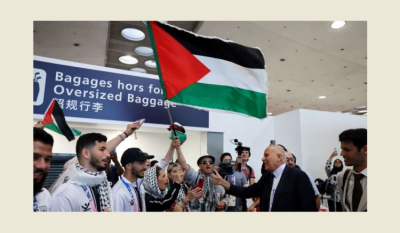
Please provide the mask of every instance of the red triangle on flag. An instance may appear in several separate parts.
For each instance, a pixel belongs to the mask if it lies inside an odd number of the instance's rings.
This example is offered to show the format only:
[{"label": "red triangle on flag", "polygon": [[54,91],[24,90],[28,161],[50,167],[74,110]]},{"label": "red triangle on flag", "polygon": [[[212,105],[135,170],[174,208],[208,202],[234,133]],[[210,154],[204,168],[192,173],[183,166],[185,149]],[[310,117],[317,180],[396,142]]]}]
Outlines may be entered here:
[{"label": "red triangle on flag", "polygon": [[190,52],[187,49],[168,33],[161,28],[156,22],[150,22],[155,43],[156,50],[159,63],[159,70],[161,70],[161,77],[165,87],[167,99],[171,99],[181,91],[201,79],[210,72],[210,69],[201,62]]},{"label": "red triangle on flag", "polygon": [[53,121],[52,115],[54,106],[56,99],[53,99],[51,103],[45,113],[43,120],[43,124],[46,125],[52,123]]}]

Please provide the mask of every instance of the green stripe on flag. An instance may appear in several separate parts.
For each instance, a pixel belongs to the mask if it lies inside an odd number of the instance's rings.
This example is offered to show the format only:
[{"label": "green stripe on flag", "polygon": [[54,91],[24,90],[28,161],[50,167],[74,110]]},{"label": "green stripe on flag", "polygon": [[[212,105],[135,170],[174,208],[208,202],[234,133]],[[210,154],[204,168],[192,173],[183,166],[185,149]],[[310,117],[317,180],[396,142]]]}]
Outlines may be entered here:
[{"label": "green stripe on flag", "polygon": [[73,132],[74,136],[80,136],[82,134],[81,131],[77,130],[77,129],[70,127],[71,131]]},{"label": "green stripe on flag", "polygon": [[258,118],[263,118],[267,117],[266,111],[267,107],[266,94],[264,93],[256,92],[228,86],[215,85],[200,83],[195,83],[182,90],[179,94],[170,99],[173,102],[213,109],[218,109],[232,111],[252,116]]},{"label": "green stripe on flag", "polygon": [[64,135],[57,125],[53,123],[48,123],[50,124],[46,124],[45,127],[46,128],[62,135]]}]

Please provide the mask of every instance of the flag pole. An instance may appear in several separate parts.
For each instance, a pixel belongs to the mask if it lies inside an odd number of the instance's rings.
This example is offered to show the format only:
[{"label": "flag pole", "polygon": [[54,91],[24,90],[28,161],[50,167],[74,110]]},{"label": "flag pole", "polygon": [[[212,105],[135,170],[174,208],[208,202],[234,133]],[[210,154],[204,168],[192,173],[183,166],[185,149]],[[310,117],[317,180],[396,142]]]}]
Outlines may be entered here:
[{"label": "flag pole", "polygon": [[[166,107],[169,117],[171,124],[172,129],[174,133],[174,136],[177,137],[176,130],[175,132],[175,127],[174,127],[172,118],[169,108],[170,104],[169,106],[169,101],[166,103],[168,103],[168,107]],[[172,156],[172,162],[174,161]]]},{"label": "flag pole", "polygon": [[169,101],[168,103],[168,107],[166,107],[169,117],[171,124],[172,129],[174,133],[174,136],[177,136],[175,129],[173,125],[173,122],[169,108],[170,104],[169,106]]}]

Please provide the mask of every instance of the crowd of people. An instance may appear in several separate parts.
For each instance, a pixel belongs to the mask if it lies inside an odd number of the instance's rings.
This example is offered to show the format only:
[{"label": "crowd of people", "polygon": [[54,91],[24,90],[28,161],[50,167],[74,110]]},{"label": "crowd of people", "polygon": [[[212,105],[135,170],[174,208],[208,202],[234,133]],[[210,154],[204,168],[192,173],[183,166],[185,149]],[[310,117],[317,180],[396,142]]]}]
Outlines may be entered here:
[{"label": "crowd of people", "polygon": [[[119,161],[114,149],[124,140],[141,127],[140,123],[128,124],[124,132],[111,140],[99,133],[90,133],[79,136],[76,146],[76,156],[65,164],[63,172],[48,190],[42,187],[49,171],[54,141],[52,136],[46,132],[39,121],[34,128],[34,211],[97,212],[150,212],[154,211],[179,212],[208,212],[225,211],[229,212],[252,211],[318,211],[321,204],[320,194],[311,176],[297,166],[295,156],[282,145],[268,145],[264,151],[262,173],[262,177],[256,182],[253,168],[247,164],[251,155],[249,147],[242,147],[229,175],[220,175],[220,167],[215,166],[216,157],[212,155],[201,155],[197,161],[198,170],[187,163],[183,151],[183,146],[177,137],[172,140],[163,159],[159,161],[152,160],[155,156],[149,155],[138,148],[130,148],[124,151]],[[337,152],[331,154],[326,165],[326,171],[330,180],[337,183],[337,203],[330,202],[333,207],[336,203],[337,211],[367,211],[367,129],[352,129],[342,132],[339,136],[345,166],[354,166],[344,171],[341,159],[336,159],[331,170],[333,156],[337,156]],[[217,159],[222,163],[229,164],[232,160],[231,153],[224,153]],[[248,207],[246,202],[247,198],[253,198],[254,203]],[[178,160],[172,161],[175,152]]]}]

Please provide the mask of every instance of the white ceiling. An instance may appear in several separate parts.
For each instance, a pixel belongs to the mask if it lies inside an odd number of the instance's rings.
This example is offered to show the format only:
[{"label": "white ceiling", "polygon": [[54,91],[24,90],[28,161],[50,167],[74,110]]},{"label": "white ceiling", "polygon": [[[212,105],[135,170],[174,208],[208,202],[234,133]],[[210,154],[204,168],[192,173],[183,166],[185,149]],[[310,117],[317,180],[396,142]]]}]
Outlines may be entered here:
[{"label": "white ceiling", "polygon": [[[367,22],[349,21],[342,29],[330,29],[331,21],[276,21],[246,22],[222,21],[218,22],[204,21],[196,32],[201,35],[212,36],[228,39],[240,44],[252,47],[259,47],[264,55],[270,84],[269,88],[268,111],[275,115],[299,108],[327,111],[344,111],[358,107],[367,105]],[[109,34],[109,22],[47,22],[34,22],[34,54],[36,55],[101,66],[105,66],[107,62],[107,50]],[[319,99],[319,95],[324,95],[327,99]]]}]

